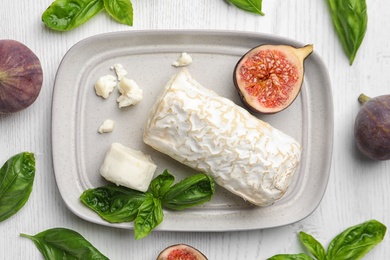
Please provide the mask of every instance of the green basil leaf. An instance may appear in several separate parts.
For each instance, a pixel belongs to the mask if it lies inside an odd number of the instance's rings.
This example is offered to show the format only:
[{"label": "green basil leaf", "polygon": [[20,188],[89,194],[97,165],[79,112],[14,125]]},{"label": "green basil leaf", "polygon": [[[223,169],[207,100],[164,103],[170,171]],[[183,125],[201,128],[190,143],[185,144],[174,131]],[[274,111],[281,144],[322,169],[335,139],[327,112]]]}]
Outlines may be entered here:
[{"label": "green basil leaf", "polygon": [[156,227],[163,221],[164,214],[163,213],[161,201],[159,198],[154,198],[152,194],[148,193],[147,192],[147,196],[145,200],[139,208],[138,214],[135,220],[134,227],[135,237],[137,240],[141,239],[145,237]]},{"label": "green basil leaf", "polygon": [[242,10],[256,14],[258,14],[264,16],[264,14],[262,11],[262,0],[227,0],[227,1]]},{"label": "green basil leaf", "polygon": [[366,0],[328,0],[330,7],[333,23],[343,47],[346,54],[349,58],[351,66],[355,58],[357,52],[364,38],[367,27],[367,20],[368,22]]},{"label": "green basil leaf", "polygon": [[92,260],[109,259],[102,254],[89,242],[82,236],[78,233],[72,230],[63,228],[55,228],[44,231],[33,236],[25,234],[21,234],[21,236],[31,239],[39,250],[47,260],[52,259],[50,260],[61,259],[65,260],[78,259],[88,259]]},{"label": "green basil leaf", "polygon": [[89,20],[104,9],[104,4],[103,0],[55,0],[45,11],[42,15],[42,20],[46,26],[52,29],[60,31],[68,31],[77,27],[83,24]]},{"label": "green basil leaf", "polygon": [[81,201],[104,219],[110,222],[121,222],[134,220],[134,230],[136,240],[141,239],[146,236],[156,227],[162,222],[164,217],[162,199],[168,208],[175,209],[183,209],[197,205],[206,202],[210,200],[215,191],[215,184],[213,180],[205,174],[199,174],[191,176],[172,186],[175,177],[166,170],[151,182],[148,192],[144,193],[119,186],[107,186],[86,190],[80,197]]},{"label": "green basil leaf", "polygon": [[125,187],[111,185],[113,186],[105,186],[84,191],[80,198],[83,203],[91,209],[95,211],[99,216],[108,221],[112,223],[116,223],[133,221],[136,217],[138,213],[139,208],[146,198],[145,193],[133,190]]},{"label": "green basil leaf", "polygon": [[215,191],[215,184],[212,178],[207,175],[203,173],[200,173],[186,178],[172,186],[170,190],[164,194],[162,200],[163,206],[169,208],[169,209],[180,210],[195,206],[209,201],[212,197]]},{"label": "green basil leaf", "polygon": [[375,220],[371,220],[355,226],[353,226],[347,229],[334,238],[331,242],[328,248],[327,253],[328,259],[333,260],[356,260],[360,259],[375,246],[382,241],[386,232],[386,226],[379,222]]},{"label": "green basil leaf", "polygon": [[108,12],[110,16],[120,23],[125,24],[131,26],[133,25],[133,9],[132,4],[130,0],[104,0],[104,5],[107,12]]},{"label": "green basil leaf", "polygon": [[267,259],[268,260],[313,260],[313,258],[305,254],[301,253],[302,254],[284,254],[276,255],[272,257]]},{"label": "green basil leaf", "polygon": [[33,153],[23,152],[10,157],[7,161],[0,169],[0,222],[1,222],[15,214],[23,207],[29,198],[32,190],[35,174],[35,158]]},{"label": "green basil leaf", "polygon": [[159,198],[163,196],[171,187],[174,181],[174,176],[170,174],[166,169],[162,174],[158,175],[155,179],[153,179],[149,187],[149,191],[153,194],[154,197]]},{"label": "green basil leaf", "polygon": [[326,252],[324,248],[315,238],[308,234],[304,232],[300,232],[299,235],[299,237],[302,243],[308,248],[312,255],[318,259],[319,260],[326,260]]}]

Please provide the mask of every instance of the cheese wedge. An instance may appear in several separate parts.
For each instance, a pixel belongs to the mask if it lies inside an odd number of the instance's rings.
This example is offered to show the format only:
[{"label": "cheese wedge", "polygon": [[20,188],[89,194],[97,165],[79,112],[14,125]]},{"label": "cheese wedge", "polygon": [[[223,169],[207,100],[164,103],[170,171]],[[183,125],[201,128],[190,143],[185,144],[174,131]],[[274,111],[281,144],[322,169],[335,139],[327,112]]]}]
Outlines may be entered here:
[{"label": "cheese wedge", "polygon": [[258,206],[269,206],[284,195],[299,164],[301,153],[301,146],[296,140],[255,117],[246,110],[227,99],[204,87],[192,78],[188,71],[184,68],[181,72],[173,76],[152,108],[149,114],[143,137],[144,142],[155,149],[192,168],[209,174],[217,183],[231,192]]},{"label": "cheese wedge", "polygon": [[147,191],[152,180],[155,171],[157,167],[154,163],[149,155],[147,155],[140,151],[129,148],[119,143],[112,143],[107,152],[103,163],[100,168],[100,173],[105,179],[118,185],[126,187],[143,192]]}]

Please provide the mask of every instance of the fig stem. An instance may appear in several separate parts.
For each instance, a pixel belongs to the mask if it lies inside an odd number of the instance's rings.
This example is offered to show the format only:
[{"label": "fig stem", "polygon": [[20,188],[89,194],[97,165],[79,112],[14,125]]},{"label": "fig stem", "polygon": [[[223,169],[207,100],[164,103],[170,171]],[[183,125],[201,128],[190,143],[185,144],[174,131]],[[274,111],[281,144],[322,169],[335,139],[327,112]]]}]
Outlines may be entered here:
[{"label": "fig stem", "polygon": [[367,96],[364,94],[360,94],[358,98],[359,103],[362,104],[363,104],[370,100],[371,98]]},{"label": "fig stem", "polygon": [[307,56],[313,52],[313,44],[309,44],[307,45],[306,45],[300,48],[296,48],[296,53],[298,57],[302,60],[304,60]]}]

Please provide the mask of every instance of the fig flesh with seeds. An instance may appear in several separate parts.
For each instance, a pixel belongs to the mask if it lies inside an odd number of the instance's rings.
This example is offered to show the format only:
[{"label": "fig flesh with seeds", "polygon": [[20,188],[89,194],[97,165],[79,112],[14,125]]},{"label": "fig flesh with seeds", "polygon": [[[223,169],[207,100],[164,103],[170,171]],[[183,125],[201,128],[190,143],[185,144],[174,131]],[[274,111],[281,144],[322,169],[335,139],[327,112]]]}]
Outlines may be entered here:
[{"label": "fig flesh with seeds", "polygon": [[43,78],[43,74],[41,64],[39,59],[32,50],[29,49],[26,45],[14,40],[7,39],[5,40],[0,40],[0,113],[7,114],[17,112],[28,107],[35,101],[39,94],[42,86]]},{"label": "fig flesh with seeds", "polygon": [[178,245],[173,245],[166,248],[158,255],[157,260],[207,260],[207,258],[205,255],[195,248],[191,246],[184,244],[176,244]]},{"label": "fig flesh with seeds", "polygon": [[362,106],[356,117],[354,127],[354,134],[356,145],[363,154],[369,158],[376,160],[390,160],[390,95],[384,95],[372,98],[368,97],[362,93],[358,99]]},{"label": "fig flesh with seeds", "polygon": [[279,112],[287,108],[295,100],[299,93],[304,79],[304,61],[313,51],[313,45],[310,44],[305,46],[297,48],[286,45],[261,45],[252,49],[241,58],[234,69],[233,79],[236,88],[244,105],[254,112],[266,114],[271,114]]}]

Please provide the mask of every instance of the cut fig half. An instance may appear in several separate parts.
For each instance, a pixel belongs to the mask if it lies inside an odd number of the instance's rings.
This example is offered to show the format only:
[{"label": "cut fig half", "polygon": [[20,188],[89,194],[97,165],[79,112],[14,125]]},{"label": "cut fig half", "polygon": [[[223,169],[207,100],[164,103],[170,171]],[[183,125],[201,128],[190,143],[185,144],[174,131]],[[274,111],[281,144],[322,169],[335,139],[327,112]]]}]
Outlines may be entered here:
[{"label": "cut fig half", "polygon": [[26,45],[14,40],[4,39],[6,40],[0,40],[0,113],[7,114],[17,112],[30,106],[37,98],[41,89],[43,81],[43,73],[40,61],[33,51],[29,49]]},{"label": "cut fig half", "polygon": [[207,258],[205,255],[195,248],[191,246],[184,244],[175,244],[177,245],[173,245],[166,248],[158,255],[157,260],[207,260]]},{"label": "cut fig half", "polygon": [[234,83],[242,101],[247,108],[255,112],[266,114],[271,114],[279,112],[289,107],[299,94],[303,82],[304,74],[304,61],[313,51],[313,45],[310,44],[303,47],[296,48],[292,46],[284,45],[261,45],[252,49],[248,52],[240,59],[235,68],[233,77]]}]

